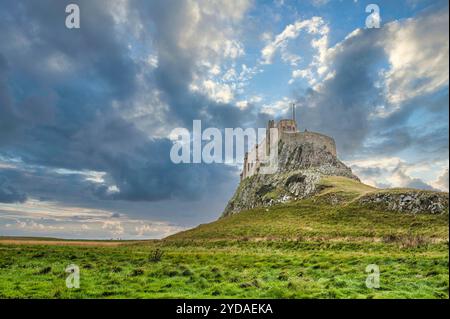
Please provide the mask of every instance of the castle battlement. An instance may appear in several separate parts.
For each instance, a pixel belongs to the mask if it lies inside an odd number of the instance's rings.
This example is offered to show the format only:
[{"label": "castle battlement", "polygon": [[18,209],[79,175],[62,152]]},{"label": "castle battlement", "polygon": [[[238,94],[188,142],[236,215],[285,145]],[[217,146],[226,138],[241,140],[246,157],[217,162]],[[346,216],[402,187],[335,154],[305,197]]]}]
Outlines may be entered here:
[{"label": "castle battlement", "polygon": [[[241,180],[259,173],[261,165],[260,159],[266,158],[266,155],[270,154],[270,145],[274,145],[274,142],[279,144],[281,142],[285,144],[297,146],[304,144],[310,144],[314,149],[321,150],[325,150],[335,156],[337,155],[335,142],[333,138],[317,132],[311,132],[306,130],[302,132],[298,131],[298,127],[295,118],[295,110],[293,107],[293,119],[282,119],[277,123],[273,120],[269,120],[267,127],[266,136],[263,140],[250,151],[245,154],[243,169],[240,175],[241,176]],[[273,137],[270,128],[278,128],[277,141],[272,141]]]}]

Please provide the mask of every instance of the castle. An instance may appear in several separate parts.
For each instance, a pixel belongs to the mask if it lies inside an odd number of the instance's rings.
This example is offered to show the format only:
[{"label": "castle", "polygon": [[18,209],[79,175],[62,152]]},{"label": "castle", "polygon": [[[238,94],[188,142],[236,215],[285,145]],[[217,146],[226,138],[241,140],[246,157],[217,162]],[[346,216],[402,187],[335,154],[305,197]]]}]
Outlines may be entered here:
[{"label": "castle", "polygon": [[[294,145],[296,146],[309,143],[315,149],[324,149],[336,157],[336,145],[334,139],[326,135],[315,132],[310,132],[305,129],[303,132],[299,132],[295,116],[295,105],[292,105],[292,119],[282,119],[277,123],[273,120],[269,120],[266,132],[266,137],[249,152],[245,153],[243,169],[240,175],[241,180],[259,173],[261,167],[261,163],[260,159],[265,158],[270,154],[270,146],[281,142],[288,145]],[[275,136],[271,133],[273,128],[277,128],[279,132]]]}]

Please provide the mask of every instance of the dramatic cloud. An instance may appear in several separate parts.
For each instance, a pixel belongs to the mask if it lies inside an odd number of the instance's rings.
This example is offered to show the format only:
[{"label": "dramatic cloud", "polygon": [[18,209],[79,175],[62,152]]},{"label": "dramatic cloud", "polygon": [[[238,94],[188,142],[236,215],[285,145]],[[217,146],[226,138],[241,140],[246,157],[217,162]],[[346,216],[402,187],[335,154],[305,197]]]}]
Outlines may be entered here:
[{"label": "dramatic cloud", "polygon": [[21,205],[13,204],[4,204],[0,209],[0,229],[4,235],[13,234],[18,231],[24,232],[36,236],[49,236],[75,238],[121,238],[126,239],[140,237],[147,237],[160,238],[182,230],[183,228],[164,221],[154,220],[147,218],[145,220],[132,218],[111,213],[110,211],[97,209],[63,205],[49,201],[42,201],[30,200]]},{"label": "dramatic cloud", "polygon": [[[427,111],[433,108],[448,109],[448,72],[441,71],[448,69],[448,31],[440,32],[443,26],[448,26],[448,8],[439,8],[415,18],[388,23],[379,29],[358,29],[347,36],[345,40],[323,52],[308,69],[295,71],[293,77],[304,77],[316,84],[308,90],[298,92],[299,113],[305,123],[311,123],[311,129],[323,130],[336,138],[339,149],[343,153],[349,155],[362,151],[369,138],[375,138],[393,150],[399,151],[405,147],[399,148],[394,144],[417,145],[423,141],[422,146],[430,145],[427,136],[444,137],[442,143],[437,143],[438,147],[443,147],[446,139],[443,134],[448,130],[448,126],[438,126],[419,133],[413,125],[407,125],[409,120],[422,109]],[[372,144],[370,150],[379,152],[380,148]],[[439,94],[445,98],[436,98],[431,93]],[[326,70],[321,78],[319,69]]]},{"label": "dramatic cloud", "polygon": [[[172,142],[163,136],[179,125],[190,126],[193,119],[202,119],[219,127],[236,125],[250,115],[251,109],[243,110],[223,102],[230,102],[232,92],[214,90],[213,101],[208,95],[190,91],[190,86],[197,77],[202,76],[200,65],[219,62],[223,59],[233,59],[242,54],[242,49],[230,27],[236,21],[240,20],[248,6],[246,1],[218,1],[214,2],[176,1],[171,4],[160,2],[117,1],[113,7],[107,1],[78,1],[84,12],[81,30],[68,30],[62,25],[65,2],[50,3],[31,3],[25,7],[9,2],[7,10],[2,10],[1,59],[0,95],[2,99],[2,119],[8,124],[1,127],[9,133],[1,135],[3,139],[11,135],[11,139],[3,141],[6,154],[12,154],[28,164],[81,171],[86,170],[103,172],[108,183],[88,186],[100,198],[139,201],[178,198],[194,200],[200,197],[205,191],[233,178],[235,174],[233,168],[222,166],[174,166],[169,157]],[[133,57],[133,49],[142,38],[148,46],[144,49],[157,55],[157,62],[142,61]],[[12,87],[35,87],[23,97],[15,96]],[[7,23],[17,16],[23,17],[26,24]],[[142,105],[144,98],[150,98],[146,105]],[[6,84],[5,76],[12,80]],[[30,63],[34,59],[42,63]]]},{"label": "dramatic cloud", "polygon": [[449,171],[447,168],[443,174],[439,176],[435,183],[436,187],[443,191],[449,191]]},{"label": "dramatic cloud", "polygon": [[323,37],[318,40],[313,41],[313,45],[319,46],[320,40],[324,41],[329,30],[321,17],[314,17],[307,20],[300,20],[285,27],[285,29],[263,48],[261,52],[262,64],[271,64],[276,53],[280,50],[282,54],[283,61],[296,65],[296,64],[300,57],[292,54],[287,51],[288,42],[297,38],[302,30],[307,30],[305,31],[311,34],[317,34]]},{"label": "dramatic cloud", "polygon": [[426,183],[422,180],[418,178],[411,178],[411,177],[407,175],[405,165],[401,164],[399,164],[393,171],[393,176],[392,178],[396,180],[395,186],[396,185],[397,185],[401,187],[410,188],[422,189],[431,190],[436,190],[431,186]]},{"label": "dramatic cloud", "polygon": [[376,45],[377,34],[369,34],[365,31],[359,31],[329,50],[327,58],[331,76],[323,81],[318,87],[309,89],[305,92],[301,92],[298,98],[299,116],[304,123],[308,123],[308,129],[324,131],[337,139],[338,149],[345,153],[360,148],[369,131],[369,114],[373,106],[381,102],[382,97],[380,89],[376,87],[377,72],[375,67],[377,63],[385,57],[382,47]]},{"label": "dramatic cloud", "polygon": [[4,177],[0,175],[0,203],[21,203],[25,202],[27,198],[26,194],[17,189],[16,187],[10,184],[8,180]]},{"label": "dramatic cloud", "polygon": [[415,19],[408,19],[405,21],[398,21],[388,24],[385,31],[388,36],[384,46],[389,59],[390,67],[384,75],[387,89],[387,97],[390,103],[395,105],[418,96],[434,92],[448,84],[448,72],[441,72],[449,69],[448,43],[449,33],[448,28],[442,28],[449,25],[449,18],[448,11],[441,10],[432,14],[425,15]]},{"label": "dramatic cloud", "polygon": [[[444,179],[448,178],[448,163],[444,162],[435,162],[427,161],[415,163],[408,163],[398,157],[372,157],[374,158],[349,161],[348,162],[355,174],[359,176],[364,183],[381,188],[397,187],[416,188],[430,190],[447,190]],[[442,175],[438,176],[436,180],[424,173],[428,171],[438,172],[443,171]]]}]

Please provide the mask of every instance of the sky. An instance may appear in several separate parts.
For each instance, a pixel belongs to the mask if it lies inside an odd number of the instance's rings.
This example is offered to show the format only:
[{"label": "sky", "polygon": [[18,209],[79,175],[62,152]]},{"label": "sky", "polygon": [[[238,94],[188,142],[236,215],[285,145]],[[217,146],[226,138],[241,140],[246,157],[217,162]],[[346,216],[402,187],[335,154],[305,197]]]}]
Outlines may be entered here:
[{"label": "sky", "polygon": [[[401,1],[323,0],[149,0],[24,0],[18,1],[0,0],[0,236],[34,236],[100,239],[135,239],[158,238],[217,219],[239,183],[240,166],[221,164],[174,164],[169,156],[173,141],[170,134],[175,127],[192,128],[193,120],[202,120],[202,127],[231,128],[263,128],[269,120],[288,117],[290,103],[296,102],[298,127],[327,134],[336,140],[339,158],[365,183],[378,187],[410,187],[448,191],[449,143],[448,137],[449,19],[448,1],[406,0]],[[80,28],[67,29],[65,8],[72,2],[80,7]],[[367,5],[373,3],[379,6],[380,28],[366,28]]]}]

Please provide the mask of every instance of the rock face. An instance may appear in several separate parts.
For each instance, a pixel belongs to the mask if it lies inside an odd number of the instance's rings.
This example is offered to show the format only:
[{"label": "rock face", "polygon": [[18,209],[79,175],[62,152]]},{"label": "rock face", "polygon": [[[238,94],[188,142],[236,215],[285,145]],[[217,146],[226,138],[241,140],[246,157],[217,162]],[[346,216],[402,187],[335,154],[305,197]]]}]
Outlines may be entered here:
[{"label": "rock face", "polygon": [[359,204],[371,207],[375,207],[397,212],[407,212],[415,214],[420,213],[424,213],[439,214],[448,213],[449,203],[448,193],[443,193],[427,191],[413,190],[398,190],[400,191],[391,190],[388,192],[377,192],[372,194],[368,194],[358,199]]},{"label": "rock face", "polygon": [[312,143],[293,144],[280,141],[278,149],[278,171],[274,174],[257,174],[246,178],[242,180],[237,190],[225,209],[222,216],[226,216],[231,215],[243,210],[259,207],[270,206],[274,204],[279,203],[306,198],[317,193],[317,186],[322,176],[342,176],[354,179],[359,181],[358,177],[353,174],[350,168],[337,159],[337,157],[324,148],[318,147]]}]

